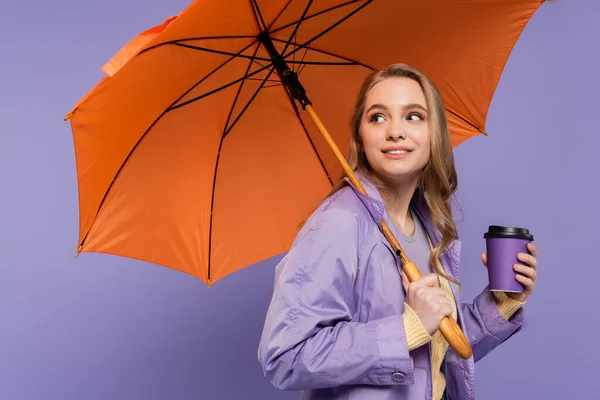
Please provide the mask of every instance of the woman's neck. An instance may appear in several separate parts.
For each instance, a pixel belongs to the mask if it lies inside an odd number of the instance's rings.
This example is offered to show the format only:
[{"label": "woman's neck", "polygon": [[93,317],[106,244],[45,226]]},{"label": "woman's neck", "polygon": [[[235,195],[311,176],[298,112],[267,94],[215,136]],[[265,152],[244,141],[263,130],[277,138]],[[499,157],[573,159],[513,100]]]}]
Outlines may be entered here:
[{"label": "woman's neck", "polygon": [[393,190],[386,189],[381,192],[382,197],[386,206],[391,219],[399,230],[408,236],[412,236],[414,233],[414,222],[409,211],[411,201],[417,186],[417,181],[412,182],[396,183]]}]

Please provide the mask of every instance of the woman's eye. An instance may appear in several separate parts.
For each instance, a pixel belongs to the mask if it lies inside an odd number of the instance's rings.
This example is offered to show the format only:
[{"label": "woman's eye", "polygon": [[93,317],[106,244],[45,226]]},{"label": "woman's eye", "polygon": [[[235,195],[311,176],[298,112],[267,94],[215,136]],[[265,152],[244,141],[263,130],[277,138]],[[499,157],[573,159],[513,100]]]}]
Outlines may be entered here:
[{"label": "woman's eye", "polygon": [[410,113],[407,118],[410,120],[423,120],[423,118],[420,114],[416,113]]},{"label": "woman's eye", "polygon": [[383,122],[384,119],[382,115],[380,114],[375,114],[370,117],[369,121],[373,123],[378,123]]}]

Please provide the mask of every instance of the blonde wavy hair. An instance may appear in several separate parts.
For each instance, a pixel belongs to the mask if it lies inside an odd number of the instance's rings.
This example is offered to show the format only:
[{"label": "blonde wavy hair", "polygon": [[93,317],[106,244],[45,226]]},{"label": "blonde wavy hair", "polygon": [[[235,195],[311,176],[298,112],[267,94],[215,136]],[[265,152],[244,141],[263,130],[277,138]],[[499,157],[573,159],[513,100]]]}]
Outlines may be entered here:
[{"label": "blonde wavy hair", "polygon": [[[444,272],[439,260],[439,256],[452,242],[458,238],[457,229],[452,216],[452,210],[450,202],[457,188],[457,174],[455,169],[453,153],[444,104],[438,89],[429,78],[415,68],[405,64],[398,63],[390,65],[381,70],[372,72],[364,81],[358,96],[351,119],[352,134],[350,140],[350,152],[348,161],[352,170],[359,172],[373,183],[378,188],[387,191],[394,190],[377,177],[370,165],[362,148],[360,128],[364,112],[367,94],[378,83],[388,78],[403,77],[411,79],[417,82],[423,90],[429,115],[430,147],[430,158],[423,170],[413,200],[425,201],[435,225],[442,235],[442,239],[439,244],[432,249],[430,260],[435,272],[460,286],[458,281]],[[342,178],[340,182],[336,184],[329,195],[335,193],[348,183]]]}]

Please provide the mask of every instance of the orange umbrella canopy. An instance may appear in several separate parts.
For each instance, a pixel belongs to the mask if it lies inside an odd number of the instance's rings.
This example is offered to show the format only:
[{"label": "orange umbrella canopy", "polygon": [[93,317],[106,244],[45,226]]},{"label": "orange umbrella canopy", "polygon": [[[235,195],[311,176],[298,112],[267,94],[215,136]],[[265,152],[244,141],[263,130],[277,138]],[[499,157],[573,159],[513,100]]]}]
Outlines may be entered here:
[{"label": "orange umbrella canopy", "polygon": [[354,1],[322,0],[316,2],[301,0],[195,0],[181,13],[135,37],[102,68],[106,75],[67,115],[73,129],[80,204],[79,252],[100,252],[143,260],[185,272],[210,284],[246,266],[288,250],[300,225],[341,176],[342,168],[312,122],[282,83],[270,47],[295,71],[315,110],[342,151],[347,154],[350,112],[363,79],[373,70],[398,61],[413,65],[428,75],[443,93],[454,146],[484,131],[486,113],[509,54],[522,31],[543,0],[499,1],[427,0],[413,1],[391,0]]}]

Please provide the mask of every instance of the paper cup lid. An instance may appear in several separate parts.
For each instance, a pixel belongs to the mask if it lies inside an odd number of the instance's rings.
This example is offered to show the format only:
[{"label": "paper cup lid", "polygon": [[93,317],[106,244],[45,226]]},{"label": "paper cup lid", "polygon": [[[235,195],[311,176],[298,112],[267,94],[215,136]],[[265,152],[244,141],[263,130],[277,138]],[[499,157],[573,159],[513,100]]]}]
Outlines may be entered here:
[{"label": "paper cup lid", "polygon": [[490,225],[488,231],[484,234],[484,238],[510,238],[523,239],[532,241],[534,240],[533,235],[530,234],[528,229],[515,227],[507,227],[494,225]]}]

